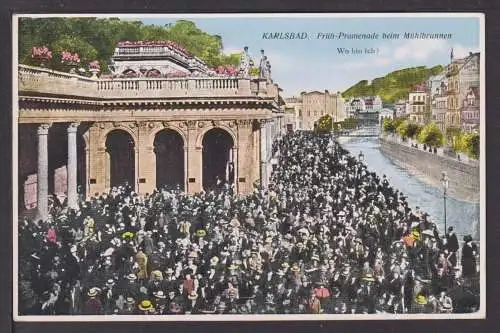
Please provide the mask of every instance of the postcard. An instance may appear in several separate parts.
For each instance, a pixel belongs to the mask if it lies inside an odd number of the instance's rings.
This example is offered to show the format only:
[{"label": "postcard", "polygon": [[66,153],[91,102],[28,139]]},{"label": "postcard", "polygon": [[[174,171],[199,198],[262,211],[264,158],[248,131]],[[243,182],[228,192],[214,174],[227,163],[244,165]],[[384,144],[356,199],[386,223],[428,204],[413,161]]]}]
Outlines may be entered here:
[{"label": "postcard", "polygon": [[16,321],[195,321],[451,319],[485,319],[486,308],[485,243],[485,76],[484,15],[475,13],[323,14],[293,14],[51,15],[21,14],[13,16],[14,50],[13,140],[14,254],[14,315]]}]

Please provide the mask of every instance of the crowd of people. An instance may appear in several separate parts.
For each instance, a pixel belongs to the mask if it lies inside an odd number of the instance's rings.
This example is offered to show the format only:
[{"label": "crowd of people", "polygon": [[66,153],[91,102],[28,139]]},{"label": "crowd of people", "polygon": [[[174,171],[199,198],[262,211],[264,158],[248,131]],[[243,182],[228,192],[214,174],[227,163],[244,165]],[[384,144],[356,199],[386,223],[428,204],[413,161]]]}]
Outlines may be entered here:
[{"label": "crowd of people", "polygon": [[286,135],[274,143],[274,149],[278,151],[278,166],[273,172],[267,188],[256,185],[252,195],[237,195],[231,185],[223,184],[218,188],[193,195],[183,193],[177,189],[161,189],[140,197],[128,185],[120,186],[81,202],[78,209],[69,209],[63,205],[53,208],[47,221],[19,218],[19,307],[21,315],[114,315],[243,314],[283,314],[464,313],[478,311],[479,292],[476,245],[468,235],[460,243],[452,228],[441,234],[429,216],[418,208],[412,211],[404,194],[391,187],[386,177],[376,175],[328,135],[309,132],[295,132]]}]

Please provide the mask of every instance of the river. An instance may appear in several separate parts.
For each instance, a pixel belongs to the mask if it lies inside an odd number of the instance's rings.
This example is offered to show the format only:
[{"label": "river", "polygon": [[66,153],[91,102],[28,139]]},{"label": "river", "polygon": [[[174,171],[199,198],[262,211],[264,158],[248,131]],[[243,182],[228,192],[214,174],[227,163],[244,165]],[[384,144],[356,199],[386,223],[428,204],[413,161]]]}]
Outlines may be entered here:
[{"label": "river", "polygon": [[[398,189],[405,194],[412,210],[419,206],[421,210],[427,212],[438,226],[441,233],[444,233],[444,213],[443,194],[441,189],[436,188],[429,186],[422,181],[411,175],[406,171],[395,164],[379,150],[379,145],[378,138],[374,137],[367,137],[359,138],[353,137],[348,139],[344,137],[339,139],[339,143],[352,154],[357,157],[361,150],[364,156],[364,162],[371,171],[375,172],[381,177],[385,174],[393,187]],[[479,239],[479,227],[480,213],[479,204],[463,202],[447,196],[446,202],[447,218],[447,226],[453,226],[461,241],[464,235],[471,234],[475,240]]]}]

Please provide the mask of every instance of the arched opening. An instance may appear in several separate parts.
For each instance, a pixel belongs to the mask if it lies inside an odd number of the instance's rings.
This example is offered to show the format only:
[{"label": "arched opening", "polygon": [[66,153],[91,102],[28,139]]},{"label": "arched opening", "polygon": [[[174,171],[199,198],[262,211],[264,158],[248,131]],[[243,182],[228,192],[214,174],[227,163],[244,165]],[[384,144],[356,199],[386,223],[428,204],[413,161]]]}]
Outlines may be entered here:
[{"label": "arched opening", "polygon": [[135,144],[131,135],[123,130],[114,130],[107,134],[106,145],[106,150],[110,158],[110,186],[113,187],[124,185],[130,185],[134,189],[135,181]]},{"label": "arched opening", "polygon": [[154,68],[146,72],[146,76],[149,77],[159,77],[161,76],[161,72],[158,70]]},{"label": "arched opening", "polygon": [[64,200],[64,197],[67,193],[67,176],[68,172],[67,168],[68,160],[68,143],[67,124],[56,123],[58,124],[53,124],[49,130],[48,139],[48,187],[49,195],[56,195],[60,200]]},{"label": "arched opening", "polygon": [[139,76],[137,72],[131,69],[127,69],[125,70],[124,70],[122,74],[123,74],[124,77],[137,77]]},{"label": "arched opening", "polygon": [[230,134],[224,130],[219,128],[215,128],[208,131],[203,138],[203,188],[206,190],[217,188],[226,183],[232,184],[235,181],[234,176],[234,168],[235,166],[233,146],[234,148],[234,142]]},{"label": "arched opening", "polygon": [[184,174],[184,142],[182,136],[176,131],[169,129],[165,129],[156,134],[154,142],[154,150],[156,157],[156,187],[161,188],[165,187],[169,189],[174,189],[178,186],[184,192],[185,177]]}]

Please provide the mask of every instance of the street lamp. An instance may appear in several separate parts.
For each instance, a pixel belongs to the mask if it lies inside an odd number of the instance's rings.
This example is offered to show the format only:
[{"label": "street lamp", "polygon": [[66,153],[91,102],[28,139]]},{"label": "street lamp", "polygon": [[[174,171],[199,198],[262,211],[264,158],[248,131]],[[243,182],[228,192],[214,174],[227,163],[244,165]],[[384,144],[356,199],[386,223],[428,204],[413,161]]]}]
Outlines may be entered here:
[{"label": "street lamp", "polygon": [[447,231],[447,223],[446,204],[447,190],[449,186],[449,180],[446,172],[444,170],[442,173],[441,180],[443,188],[444,210],[444,220],[445,234]]}]

